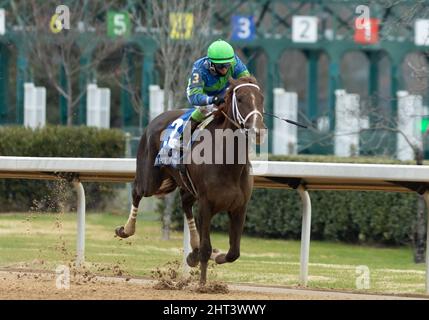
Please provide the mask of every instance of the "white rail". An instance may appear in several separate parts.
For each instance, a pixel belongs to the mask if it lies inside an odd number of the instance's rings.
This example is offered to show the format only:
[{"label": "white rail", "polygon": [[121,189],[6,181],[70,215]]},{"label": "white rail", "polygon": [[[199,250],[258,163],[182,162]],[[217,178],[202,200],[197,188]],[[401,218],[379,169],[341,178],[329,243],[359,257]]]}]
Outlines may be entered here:
[{"label": "white rail", "polygon": [[[308,281],[308,271],[311,224],[311,203],[308,190],[352,190],[418,192],[424,196],[427,209],[429,208],[429,167],[425,166],[405,165],[346,164],[341,163],[287,162],[272,161],[268,162],[256,161],[252,163],[253,168],[252,173],[255,178],[255,187],[270,188],[286,188],[297,189],[302,199],[303,209],[301,243],[301,258],[300,281],[302,285],[306,285]],[[90,181],[119,182],[131,182],[134,178],[136,167],[135,159],[76,158],[10,157],[0,157],[0,178],[53,179],[61,179],[66,178],[73,182],[78,192],[78,222],[77,263],[82,263],[84,259],[85,233],[85,199],[84,190],[81,182]],[[426,293],[429,294],[429,255],[426,249]],[[189,241],[185,241],[185,252],[189,252]],[[185,239],[189,238],[185,227]],[[427,232],[427,243],[429,243],[429,232]],[[428,230],[429,228],[429,213],[428,215]]]}]

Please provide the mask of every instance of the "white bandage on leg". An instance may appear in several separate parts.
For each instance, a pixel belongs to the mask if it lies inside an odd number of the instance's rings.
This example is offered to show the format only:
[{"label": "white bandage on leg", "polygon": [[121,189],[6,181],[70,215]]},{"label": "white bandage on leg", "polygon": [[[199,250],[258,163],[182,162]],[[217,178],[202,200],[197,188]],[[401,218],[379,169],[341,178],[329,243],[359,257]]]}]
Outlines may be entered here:
[{"label": "white bandage on leg", "polygon": [[199,236],[194,218],[190,218],[192,219],[187,219],[188,226],[190,231],[190,241],[191,247],[194,251],[194,249],[198,249],[200,245],[200,241]]},{"label": "white bandage on leg", "polygon": [[135,231],[136,220],[138,211],[138,208],[137,208],[132,205],[130,212],[130,214],[127,222],[124,228],[124,232],[129,236],[130,236],[134,235]]}]

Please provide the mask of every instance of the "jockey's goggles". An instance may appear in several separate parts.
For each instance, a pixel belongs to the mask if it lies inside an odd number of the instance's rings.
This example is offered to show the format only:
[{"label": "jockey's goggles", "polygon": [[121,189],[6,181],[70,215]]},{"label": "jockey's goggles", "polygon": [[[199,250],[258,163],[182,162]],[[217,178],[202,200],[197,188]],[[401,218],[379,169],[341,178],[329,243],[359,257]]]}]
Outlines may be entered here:
[{"label": "jockey's goggles", "polygon": [[220,69],[229,68],[231,65],[231,63],[222,63],[218,64],[214,64],[214,66],[216,69]]}]

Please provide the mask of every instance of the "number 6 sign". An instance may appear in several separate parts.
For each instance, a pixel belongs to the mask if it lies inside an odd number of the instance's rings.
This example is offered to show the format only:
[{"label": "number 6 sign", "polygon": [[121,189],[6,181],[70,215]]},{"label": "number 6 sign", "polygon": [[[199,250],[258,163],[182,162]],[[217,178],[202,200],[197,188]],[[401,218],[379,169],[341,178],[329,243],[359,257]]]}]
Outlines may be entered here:
[{"label": "number 6 sign", "polygon": [[292,38],[293,42],[302,43],[313,43],[317,42],[318,38],[318,18],[313,16],[293,16],[292,21]]}]

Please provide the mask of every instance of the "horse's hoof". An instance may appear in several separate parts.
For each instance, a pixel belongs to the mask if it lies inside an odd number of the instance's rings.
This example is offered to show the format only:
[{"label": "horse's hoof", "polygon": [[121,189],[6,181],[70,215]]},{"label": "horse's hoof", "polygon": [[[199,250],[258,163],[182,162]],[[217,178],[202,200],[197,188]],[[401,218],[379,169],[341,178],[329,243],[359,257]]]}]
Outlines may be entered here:
[{"label": "horse's hoof", "polygon": [[196,267],[197,266],[199,262],[198,257],[198,255],[194,255],[191,251],[191,253],[189,253],[186,259],[186,261],[188,265],[188,266],[192,267]]},{"label": "horse's hoof", "polygon": [[210,257],[211,260],[216,261],[216,259],[220,254],[221,256],[221,253],[219,249],[214,248],[213,250],[212,248],[212,253]]},{"label": "horse's hoof", "polygon": [[123,238],[127,238],[130,236],[124,232],[124,227],[122,226],[120,227],[119,227],[115,229],[115,233],[118,237]]},{"label": "horse's hoof", "polygon": [[222,253],[220,253],[215,257],[214,261],[218,264],[222,264],[226,262],[226,254]]}]

